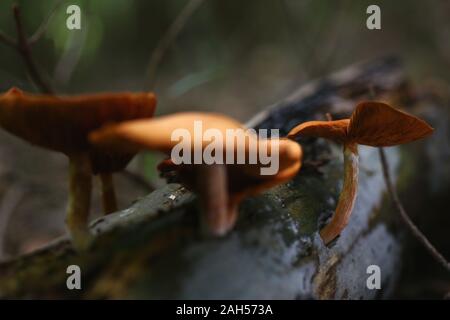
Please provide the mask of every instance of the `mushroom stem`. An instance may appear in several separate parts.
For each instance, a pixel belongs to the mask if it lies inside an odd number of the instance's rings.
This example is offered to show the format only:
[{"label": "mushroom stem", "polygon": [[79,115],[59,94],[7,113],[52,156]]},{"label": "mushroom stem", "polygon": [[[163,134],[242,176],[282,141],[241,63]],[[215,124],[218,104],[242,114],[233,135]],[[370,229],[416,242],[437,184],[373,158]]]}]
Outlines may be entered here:
[{"label": "mushroom stem", "polygon": [[358,182],[358,153],[356,144],[344,144],[344,181],[343,186],[334,215],[329,223],[320,231],[320,235],[324,243],[327,245],[337,237],[345,227],[348,222],[354,206],[357,194]]},{"label": "mushroom stem", "polygon": [[216,236],[221,236],[227,233],[231,227],[229,221],[235,220],[232,218],[230,219],[228,212],[228,193],[227,170],[225,164],[213,164],[211,165],[200,165],[196,167],[197,175],[196,188],[198,192],[202,211],[204,219],[210,233]]},{"label": "mushroom stem", "polygon": [[239,205],[242,199],[240,198],[235,198],[231,199],[231,197],[228,201],[227,218],[227,225],[229,226],[229,230],[231,230],[235,225],[237,221],[239,213]]},{"label": "mushroom stem", "polygon": [[90,206],[92,183],[92,171],[89,156],[83,152],[79,154],[74,154],[69,156],[69,201],[66,222],[67,227],[75,248],[79,250],[85,249],[89,246],[91,239],[91,235],[88,228],[88,219]]},{"label": "mushroom stem", "polygon": [[103,205],[104,215],[109,214],[118,210],[115,190],[112,173],[100,173],[101,189],[102,201]]}]

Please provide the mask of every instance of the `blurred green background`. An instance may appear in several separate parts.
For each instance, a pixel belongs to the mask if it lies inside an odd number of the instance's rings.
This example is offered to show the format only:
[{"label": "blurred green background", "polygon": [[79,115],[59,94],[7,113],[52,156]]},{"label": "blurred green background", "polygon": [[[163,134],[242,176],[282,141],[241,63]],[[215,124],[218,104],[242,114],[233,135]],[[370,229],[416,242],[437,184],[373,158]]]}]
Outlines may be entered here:
[{"label": "blurred green background", "polygon": [[[204,0],[186,23],[163,57],[155,74],[149,74],[149,60],[159,41],[186,4],[187,0],[75,0],[63,1],[50,21],[48,31],[33,49],[35,59],[59,93],[135,90],[155,90],[159,97],[158,113],[163,114],[176,110],[195,109],[218,110],[244,120],[263,107],[276,101],[306,81],[360,60],[367,59],[387,53],[397,53],[404,59],[414,76],[422,78],[431,76],[449,80],[447,69],[450,65],[450,2],[445,0],[422,1],[418,0],[377,1],[295,0]],[[34,89],[28,80],[22,62],[15,52],[4,46],[0,46],[0,90],[5,90],[13,85],[30,90]],[[30,35],[48,15],[57,1],[44,0],[34,1],[17,1],[21,6],[27,31]],[[1,0],[0,5],[0,29],[11,35],[16,34],[10,8],[13,0]],[[82,11],[82,30],[69,30],[65,27],[66,9],[69,4],[78,4]],[[370,30],[366,28],[366,7],[374,2],[382,8],[382,30]],[[155,77],[154,86],[149,83]]]}]

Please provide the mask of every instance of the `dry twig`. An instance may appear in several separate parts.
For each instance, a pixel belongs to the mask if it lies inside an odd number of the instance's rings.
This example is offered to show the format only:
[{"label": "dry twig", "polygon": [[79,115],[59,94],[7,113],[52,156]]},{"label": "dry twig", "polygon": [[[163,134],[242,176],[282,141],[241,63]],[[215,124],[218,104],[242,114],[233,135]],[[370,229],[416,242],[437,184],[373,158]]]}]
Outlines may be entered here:
[{"label": "dry twig", "polygon": [[169,48],[172,43],[182,30],[185,25],[189,19],[205,0],[190,0],[183,9],[160,40],[157,45],[150,58],[147,69],[148,81],[148,86],[151,90],[154,87],[157,76],[157,71],[158,67],[166,52]]},{"label": "dry twig", "polygon": [[24,61],[30,76],[35,83],[40,89],[44,93],[54,93],[50,86],[43,78],[39,72],[31,53],[31,48],[24,29],[21,17],[21,13],[18,5],[14,5],[13,10],[17,33],[17,50],[21,55]]},{"label": "dry twig", "polygon": [[58,9],[62,2],[62,0],[57,0],[54,5],[47,17],[36,30],[34,34],[30,37],[28,41],[29,45],[32,45],[39,41],[40,39],[45,33],[46,32],[51,20],[55,14],[57,9]]},{"label": "dry twig", "polygon": [[[19,53],[23,60],[27,69],[28,73],[35,84],[43,93],[53,93],[53,89],[51,88],[50,84],[45,81],[43,76],[41,75],[32,55],[30,46],[33,42],[28,39],[25,31],[21,16],[21,13],[18,5],[15,5],[12,7],[14,19],[16,27],[17,37],[17,41],[11,38],[0,31],[0,41],[6,45],[14,49]],[[37,40],[40,36],[41,31],[38,28],[39,33],[35,33]]]},{"label": "dry twig", "polygon": [[400,200],[396,190],[392,183],[389,171],[389,166],[383,148],[379,148],[380,159],[381,161],[383,173],[388,190],[391,196],[393,201],[399,212],[402,219],[407,226],[413,234],[423,245],[434,258],[438,262],[448,271],[450,271],[450,263],[446,259],[431,243],[427,238],[414,223],[409,217]]}]

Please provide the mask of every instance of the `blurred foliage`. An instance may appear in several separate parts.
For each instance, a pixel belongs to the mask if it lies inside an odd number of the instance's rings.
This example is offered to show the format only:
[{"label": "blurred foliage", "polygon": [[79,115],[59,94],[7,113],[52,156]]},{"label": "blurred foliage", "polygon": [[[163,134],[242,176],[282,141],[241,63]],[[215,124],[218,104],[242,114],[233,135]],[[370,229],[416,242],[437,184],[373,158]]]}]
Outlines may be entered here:
[{"label": "blurred foliage", "polygon": [[144,164],[144,177],[151,181],[154,181],[158,179],[158,174],[156,170],[155,169],[158,164],[160,159],[159,159],[158,155],[153,152],[147,152],[142,155],[142,156]]},{"label": "blurred foliage", "polygon": [[[450,50],[448,39],[450,27],[450,3],[444,0],[429,2],[417,0],[378,1],[382,11],[382,31],[370,31],[365,28],[366,8],[372,1],[296,0],[206,0],[187,23],[164,57],[158,70],[158,80],[155,90],[159,96],[159,114],[191,108],[222,110],[240,118],[247,118],[258,109],[277,100],[302,83],[353,62],[387,53],[398,53],[411,65],[410,69],[419,77],[435,76],[450,79],[445,69],[450,65]],[[45,36],[34,48],[34,54],[42,69],[53,81],[59,92],[71,93],[112,90],[144,90],[148,61],[158,42],[187,2],[187,0],[70,0],[63,0],[52,18]],[[48,15],[57,0],[25,1],[2,0],[0,4],[0,29],[11,35],[15,32],[10,7],[16,1],[21,5],[27,30],[31,34]],[[0,46],[0,89],[4,90],[13,85],[32,90],[20,59],[8,48]],[[82,11],[82,31],[72,31],[65,27],[66,9],[69,4],[78,4]]]}]

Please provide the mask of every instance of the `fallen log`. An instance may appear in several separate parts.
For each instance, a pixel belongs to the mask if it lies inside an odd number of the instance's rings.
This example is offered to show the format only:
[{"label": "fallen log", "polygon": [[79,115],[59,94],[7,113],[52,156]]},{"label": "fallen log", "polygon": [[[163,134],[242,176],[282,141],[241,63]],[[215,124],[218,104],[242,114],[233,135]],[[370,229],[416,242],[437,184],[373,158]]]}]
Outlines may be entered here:
[{"label": "fallen log", "polygon": [[[305,139],[300,141],[304,147],[305,165],[295,179],[259,196],[247,199],[241,207],[239,220],[235,230],[223,238],[208,238],[200,232],[196,196],[177,184],[170,184],[137,201],[129,208],[94,221],[91,226],[96,238],[92,248],[87,252],[79,254],[74,251],[67,238],[60,239],[37,251],[0,264],[0,298],[114,298],[185,299],[336,299],[385,298],[390,296],[397,282],[401,268],[401,254],[404,243],[404,231],[386,193],[378,152],[375,148],[360,147],[360,182],[358,198],[349,224],[336,242],[330,247],[324,246],[317,232],[334,211],[342,182],[342,155],[339,147],[321,139]],[[403,107],[414,113],[427,109],[408,82],[399,61],[393,58],[385,58],[353,66],[341,72],[303,87],[286,99],[268,108],[249,121],[248,125],[255,128],[278,128],[283,135],[300,122],[324,118],[327,112],[337,119],[349,115],[358,101],[374,97]],[[415,172],[426,153],[427,140],[399,148],[388,148],[386,152],[394,180],[401,195],[414,195],[414,204],[417,211],[427,207],[427,198],[420,176]],[[68,290],[66,286],[67,268],[71,265],[79,265],[82,276],[82,290]],[[368,268],[373,264],[381,269],[381,290],[367,288]],[[441,142],[431,139],[435,144]]]}]

